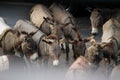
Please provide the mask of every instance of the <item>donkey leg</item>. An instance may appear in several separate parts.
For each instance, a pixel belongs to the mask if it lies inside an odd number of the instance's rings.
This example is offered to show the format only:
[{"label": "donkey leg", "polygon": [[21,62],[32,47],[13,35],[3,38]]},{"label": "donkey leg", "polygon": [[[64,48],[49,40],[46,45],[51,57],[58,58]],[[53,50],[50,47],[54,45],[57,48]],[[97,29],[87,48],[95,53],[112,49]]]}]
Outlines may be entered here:
[{"label": "donkey leg", "polygon": [[69,60],[69,52],[67,52],[66,55],[66,62],[70,61]]},{"label": "donkey leg", "polygon": [[70,49],[69,51],[69,45],[66,45],[67,49],[66,47],[66,60],[68,63],[69,59],[69,53]]}]

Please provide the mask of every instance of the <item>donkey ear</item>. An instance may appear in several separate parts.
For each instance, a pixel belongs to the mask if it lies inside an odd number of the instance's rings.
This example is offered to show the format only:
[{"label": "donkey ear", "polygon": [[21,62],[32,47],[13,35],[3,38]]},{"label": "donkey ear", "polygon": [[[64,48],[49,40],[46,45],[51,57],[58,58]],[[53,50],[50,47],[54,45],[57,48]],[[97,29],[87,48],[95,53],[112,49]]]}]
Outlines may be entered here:
[{"label": "donkey ear", "polygon": [[57,39],[58,38],[54,35],[50,35],[45,37],[41,40],[43,41],[49,44],[50,44],[54,43]]},{"label": "donkey ear", "polygon": [[32,32],[28,34],[30,35],[31,36],[32,36],[36,33]]},{"label": "donkey ear", "polygon": [[29,35],[28,32],[24,31],[21,31],[20,33]]},{"label": "donkey ear", "polygon": [[45,17],[43,17],[43,18],[47,23],[49,19]]},{"label": "donkey ear", "polygon": [[56,35],[52,34],[46,37],[48,39],[52,39],[57,40],[58,39]]},{"label": "donkey ear", "polygon": [[54,23],[54,20],[47,17],[48,18],[43,17],[44,21],[53,25],[54,25],[55,21]]},{"label": "donkey ear", "polygon": [[87,7],[86,9],[87,11],[92,12],[93,10],[91,7]]},{"label": "donkey ear", "polygon": [[102,9],[98,8],[95,8],[94,11],[96,11],[100,13],[101,11],[102,13]]},{"label": "donkey ear", "polygon": [[28,35],[30,35],[32,37],[38,30],[37,31],[29,33]]},{"label": "donkey ear", "polygon": [[99,49],[102,49],[108,44],[104,43],[98,43],[97,46]]},{"label": "donkey ear", "polygon": [[89,41],[89,42],[94,43],[96,42],[94,38],[95,38],[95,36],[91,36],[89,37],[88,37],[83,40],[85,43]]},{"label": "donkey ear", "polygon": [[20,32],[18,30],[14,30],[16,35],[19,36],[20,36]]},{"label": "donkey ear", "polygon": [[49,44],[53,44],[52,43],[44,39],[41,40],[44,42]]},{"label": "donkey ear", "polygon": [[100,45],[101,50],[102,49],[107,46],[109,46],[109,47],[113,45],[112,41],[108,42],[107,43],[105,42],[101,44]]},{"label": "donkey ear", "polygon": [[56,41],[52,39],[48,39],[44,38],[41,40],[46,43],[51,44]]},{"label": "donkey ear", "polygon": [[67,41],[71,44],[76,44],[77,42],[77,40],[69,40]]}]

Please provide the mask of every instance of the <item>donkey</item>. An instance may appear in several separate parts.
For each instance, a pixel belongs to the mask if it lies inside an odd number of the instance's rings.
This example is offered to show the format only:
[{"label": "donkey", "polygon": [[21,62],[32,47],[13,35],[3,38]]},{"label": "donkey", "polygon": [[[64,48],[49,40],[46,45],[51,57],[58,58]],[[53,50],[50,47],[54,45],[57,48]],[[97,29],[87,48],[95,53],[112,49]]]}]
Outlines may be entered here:
[{"label": "donkey", "polygon": [[60,49],[62,49],[64,45],[63,42],[64,42],[63,39],[59,39],[59,41],[57,36],[52,34],[48,36],[41,31],[37,28],[30,22],[26,20],[18,20],[15,25],[14,28],[15,29],[20,30],[18,31],[23,31],[27,32],[31,34],[34,41],[36,42],[39,54],[39,55],[41,58],[48,57],[46,58],[48,61],[49,57],[52,59],[54,67],[55,65],[56,67],[59,63],[59,58],[61,54],[62,53],[64,52]]},{"label": "donkey", "polygon": [[0,42],[1,44],[1,46],[3,50],[4,54],[9,54],[10,51],[12,54],[12,55],[16,55],[14,54],[19,55],[21,56],[19,57],[23,57],[25,55],[28,59],[33,60],[35,60],[38,56],[37,50],[36,49],[36,45],[32,38],[26,33],[24,32],[19,33],[18,31],[16,32],[15,30],[11,30],[11,29],[7,31],[2,38]]},{"label": "donkey", "polygon": [[[0,26],[3,30],[4,29],[1,34],[0,39],[0,46],[3,50],[4,54],[9,54],[11,52],[12,55],[15,55],[15,53],[21,53],[19,54],[21,58],[22,57],[25,55],[28,59],[33,60],[35,60],[38,56],[37,50],[36,49],[36,45],[35,43],[29,34],[25,32],[20,32],[16,30],[10,28],[5,22],[3,18],[0,19],[3,21],[0,21]],[[7,28],[5,27],[8,26]]]},{"label": "donkey", "polygon": [[84,55],[85,53],[86,47],[84,41],[81,36],[78,29],[77,29],[73,16],[67,11],[66,10],[62,5],[53,3],[49,8],[51,10],[53,17],[54,21],[58,24],[61,25],[57,27],[61,27],[65,37],[67,41],[67,42],[72,44],[72,48],[74,53],[74,57],[73,55],[74,59],[75,59],[81,55]]},{"label": "donkey", "polygon": [[57,38],[59,42],[60,41],[64,43],[64,44],[61,45],[62,48],[66,54],[66,61],[70,60],[69,59],[68,56],[70,55],[68,54],[69,52],[68,42],[66,40],[62,31],[61,27],[57,27],[60,25],[58,24],[57,23],[53,18],[53,16],[50,10],[46,8],[46,6],[40,4],[36,4],[38,5],[33,6],[30,12],[30,21],[39,29],[48,36],[54,36],[52,35],[56,36],[56,40]]},{"label": "donkey", "polygon": [[117,9],[103,8],[93,8],[95,9],[88,8],[88,11],[91,12],[90,18],[92,31],[91,30],[91,34],[95,35],[98,34],[99,28],[100,28],[111,18],[116,17],[114,16],[119,16],[119,9],[115,8]]}]

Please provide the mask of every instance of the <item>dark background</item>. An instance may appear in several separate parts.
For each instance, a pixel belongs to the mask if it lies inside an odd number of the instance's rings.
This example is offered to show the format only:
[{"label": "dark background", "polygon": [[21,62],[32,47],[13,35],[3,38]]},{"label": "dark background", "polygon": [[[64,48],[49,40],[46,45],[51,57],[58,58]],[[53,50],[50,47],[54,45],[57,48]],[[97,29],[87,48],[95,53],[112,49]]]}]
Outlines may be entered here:
[{"label": "dark background", "polygon": [[[0,0],[0,16],[4,18],[8,23],[9,26],[10,24],[11,28],[14,24],[15,26],[16,21],[19,19],[28,19],[29,21],[29,12],[32,7],[36,4],[43,4],[48,7],[53,3],[57,3],[61,4],[66,8],[70,7],[68,8],[70,8],[69,12],[76,18],[86,17],[88,18],[87,21],[88,19],[89,21],[89,17],[91,13],[87,11],[89,10],[85,9],[88,7],[95,8],[95,7],[99,8],[97,7],[104,8],[119,8],[120,0]],[[79,22],[84,21],[83,19]]]},{"label": "dark background", "polygon": [[[4,18],[9,26],[12,27],[14,26],[19,19],[25,19],[29,20],[29,12],[32,7],[36,4],[40,3],[45,5],[49,7],[53,2],[59,3],[63,5],[67,8],[68,7],[70,7],[70,11],[76,19],[77,27],[79,28],[81,37],[84,39],[85,38],[91,36],[91,29],[90,18],[89,20],[90,13],[85,9],[88,7],[93,7],[91,8],[97,7],[106,8],[119,8],[120,0],[10,0],[12,1],[4,0],[0,0],[0,16]],[[23,73],[17,76],[16,75],[12,75],[15,76],[11,79],[10,75],[6,75],[5,73],[4,77],[0,75],[0,78],[4,78],[0,80],[6,80],[7,77],[7,80],[63,80],[63,75],[64,77],[67,70],[74,60],[73,61],[72,55],[73,57],[73,53],[70,47],[70,64],[66,64],[65,59],[65,54],[61,55],[62,59],[60,59],[60,66],[57,68],[53,67],[50,65],[48,70],[43,70],[38,72],[38,74],[36,74],[36,71],[31,74],[26,74],[24,75]],[[96,36],[96,40],[99,41],[101,40],[102,30],[99,30],[100,33]],[[47,75],[46,73],[47,71]],[[57,72],[56,70],[57,69]],[[62,69],[64,70],[61,70]]]},{"label": "dark background", "polygon": [[92,8],[96,7],[100,7],[105,8],[103,7],[112,8],[119,8],[119,6],[120,0],[1,0],[1,3],[4,3],[2,2],[7,3],[19,3],[30,4],[34,4],[41,3],[47,6],[50,6],[53,2],[62,4],[62,6],[63,4],[65,8],[70,7],[70,11],[73,15],[74,17],[85,16],[89,14],[86,9],[88,7],[92,7]]}]

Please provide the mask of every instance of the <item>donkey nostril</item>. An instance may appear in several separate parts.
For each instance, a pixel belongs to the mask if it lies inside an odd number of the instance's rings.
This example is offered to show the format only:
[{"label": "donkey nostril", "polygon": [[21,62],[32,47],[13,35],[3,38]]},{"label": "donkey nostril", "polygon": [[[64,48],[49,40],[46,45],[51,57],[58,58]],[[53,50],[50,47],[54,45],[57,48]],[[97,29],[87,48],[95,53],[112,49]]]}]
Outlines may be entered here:
[{"label": "donkey nostril", "polygon": [[92,33],[93,36],[95,36],[99,33]]}]

